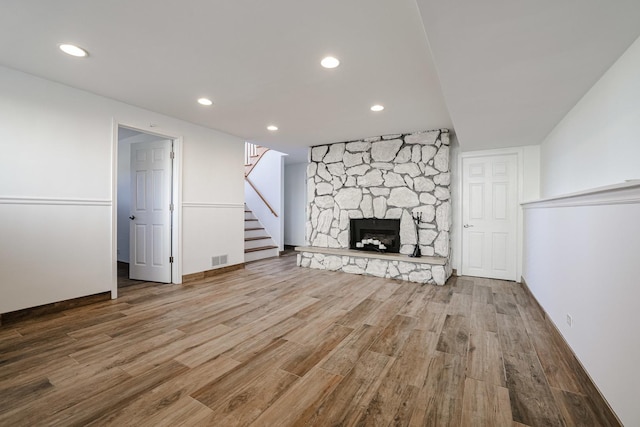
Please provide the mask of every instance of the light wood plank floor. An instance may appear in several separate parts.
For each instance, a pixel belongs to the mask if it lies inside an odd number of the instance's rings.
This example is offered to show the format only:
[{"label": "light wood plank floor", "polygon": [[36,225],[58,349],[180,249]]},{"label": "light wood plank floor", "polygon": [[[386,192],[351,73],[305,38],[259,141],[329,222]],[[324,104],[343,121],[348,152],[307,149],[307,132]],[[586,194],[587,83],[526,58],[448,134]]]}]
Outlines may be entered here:
[{"label": "light wood plank floor", "polygon": [[412,426],[589,426],[617,424],[590,396],[591,390],[575,373],[575,361],[565,356],[539,313],[519,284],[501,281],[460,277],[440,287],[295,267],[294,255],[250,264],[245,268],[186,286],[141,283],[121,289],[121,298],[0,327],[0,426],[70,425],[201,426],[407,425]]}]

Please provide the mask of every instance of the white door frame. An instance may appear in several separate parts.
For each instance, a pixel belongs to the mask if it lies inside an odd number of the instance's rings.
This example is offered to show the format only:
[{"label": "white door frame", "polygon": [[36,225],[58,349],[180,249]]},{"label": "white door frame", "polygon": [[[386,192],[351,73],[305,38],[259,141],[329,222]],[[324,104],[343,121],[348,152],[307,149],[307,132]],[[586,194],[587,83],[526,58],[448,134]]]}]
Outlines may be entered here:
[{"label": "white door frame", "polygon": [[182,284],[182,278],[182,164],[182,137],[165,133],[149,130],[144,126],[127,123],[113,119],[112,128],[112,179],[111,188],[112,210],[112,245],[111,249],[112,263],[112,283],[111,296],[113,300],[118,296],[117,276],[117,208],[118,148],[118,127],[125,127],[140,132],[154,135],[164,139],[169,139],[173,141],[174,156],[172,174],[172,196],[174,207],[172,218],[172,237],[171,246],[174,259],[171,280],[172,284]]},{"label": "white door frame", "polygon": [[517,211],[516,242],[516,282],[521,282],[522,272],[523,238],[523,208],[519,205],[523,202],[524,164],[524,148],[520,147],[514,147],[512,148],[496,149],[465,152],[461,153],[458,159],[458,170],[459,188],[457,200],[459,208],[455,214],[455,219],[459,253],[459,275],[462,271],[462,264],[464,260],[462,256],[463,240],[463,217],[462,213],[463,203],[463,159],[507,155],[516,155],[517,171],[516,199],[518,204]]}]

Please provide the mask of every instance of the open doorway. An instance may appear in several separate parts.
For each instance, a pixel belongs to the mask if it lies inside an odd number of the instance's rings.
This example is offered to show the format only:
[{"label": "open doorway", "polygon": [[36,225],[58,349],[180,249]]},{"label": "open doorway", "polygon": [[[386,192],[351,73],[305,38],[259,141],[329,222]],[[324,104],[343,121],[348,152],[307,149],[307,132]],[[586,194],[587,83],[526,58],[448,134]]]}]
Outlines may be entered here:
[{"label": "open doorway", "polygon": [[118,126],[116,224],[117,287],[120,288],[144,282],[152,282],[171,283],[173,278],[173,240],[175,240],[173,188],[174,184],[173,139],[140,131],[135,129]]}]

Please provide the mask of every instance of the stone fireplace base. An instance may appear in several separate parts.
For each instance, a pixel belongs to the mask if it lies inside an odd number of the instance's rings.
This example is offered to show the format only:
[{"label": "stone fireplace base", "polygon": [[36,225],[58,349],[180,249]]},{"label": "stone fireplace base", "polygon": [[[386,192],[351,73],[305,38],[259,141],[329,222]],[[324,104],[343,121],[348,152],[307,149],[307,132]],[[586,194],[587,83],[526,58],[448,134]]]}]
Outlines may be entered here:
[{"label": "stone fireplace base", "polygon": [[347,273],[365,275],[409,281],[428,284],[444,285],[452,273],[447,257],[426,256],[419,258],[411,258],[405,255],[397,254],[366,252],[347,249],[339,249],[312,247],[296,247],[297,255],[297,265],[301,267],[340,271]]}]

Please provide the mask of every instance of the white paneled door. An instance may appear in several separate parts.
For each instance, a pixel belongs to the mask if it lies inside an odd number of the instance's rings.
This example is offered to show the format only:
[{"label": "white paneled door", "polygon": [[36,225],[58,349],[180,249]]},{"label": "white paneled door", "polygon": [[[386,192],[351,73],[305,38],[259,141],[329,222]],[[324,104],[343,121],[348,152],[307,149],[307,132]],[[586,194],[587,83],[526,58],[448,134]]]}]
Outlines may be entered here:
[{"label": "white paneled door", "polygon": [[516,280],[517,226],[518,203],[517,198],[517,155],[508,155],[473,157],[464,157],[463,161],[462,246],[462,275],[511,280]]},{"label": "white paneled door", "polygon": [[172,162],[171,158],[172,142],[167,140],[131,144],[131,197],[130,234],[130,279],[167,283],[171,283],[171,265],[170,261],[171,251],[171,186]]}]

